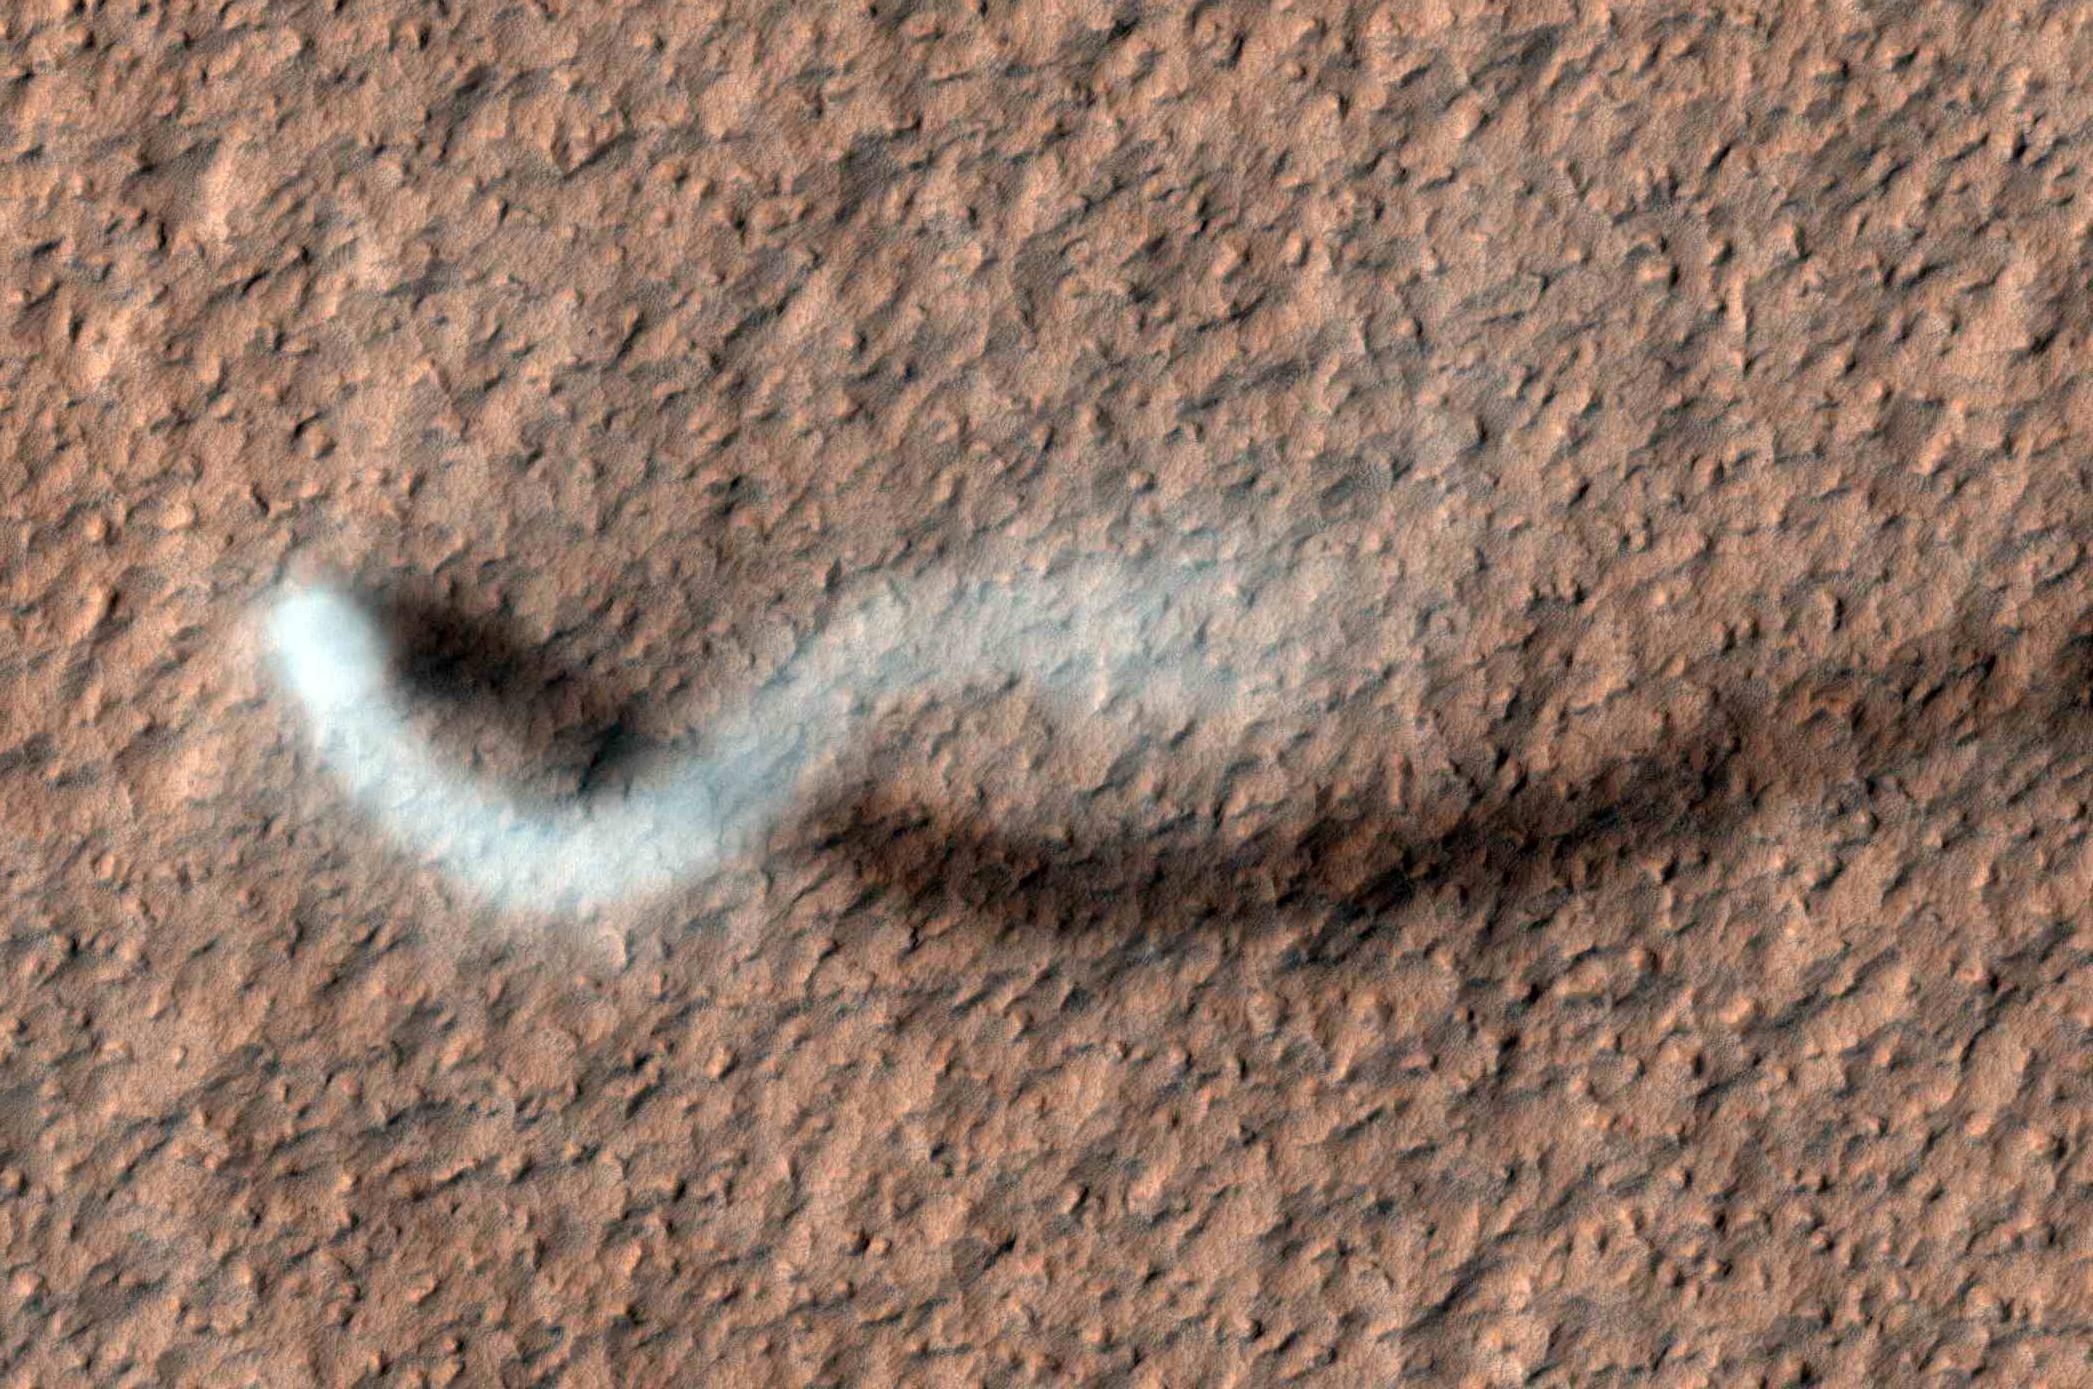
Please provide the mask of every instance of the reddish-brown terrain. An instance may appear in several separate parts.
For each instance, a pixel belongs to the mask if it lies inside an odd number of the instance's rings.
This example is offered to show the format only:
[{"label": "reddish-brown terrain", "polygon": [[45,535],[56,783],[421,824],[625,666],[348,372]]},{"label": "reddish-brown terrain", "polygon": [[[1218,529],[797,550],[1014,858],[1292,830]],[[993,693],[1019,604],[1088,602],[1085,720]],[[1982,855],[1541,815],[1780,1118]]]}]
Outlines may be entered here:
[{"label": "reddish-brown terrain", "polygon": [[[2069,4],[1154,4],[11,0],[0,28],[0,1381],[8,1385],[2077,1385],[2093,1380],[2092,624],[2092,11]],[[334,576],[384,598],[432,737],[461,765],[556,793],[620,750],[684,739],[868,584],[1032,556],[1202,553],[1277,574],[1341,564],[1341,651],[1268,633],[1273,667],[1329,695],[1307,736],[1258,735],[1202,764],[1160,744],[1101,757],[1015,688],[897,699],[852,773],[719,877],[566,925],[491,911],[345,804],[257,650],[256,607],[288,577]]]}]

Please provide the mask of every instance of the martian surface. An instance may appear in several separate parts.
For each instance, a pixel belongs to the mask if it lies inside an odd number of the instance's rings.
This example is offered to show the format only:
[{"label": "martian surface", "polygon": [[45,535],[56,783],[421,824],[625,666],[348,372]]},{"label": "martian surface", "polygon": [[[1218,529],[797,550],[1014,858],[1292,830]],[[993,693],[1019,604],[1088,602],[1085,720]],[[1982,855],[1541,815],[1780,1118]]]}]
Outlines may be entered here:
[{"label": "martian surface", "polygon": [[1840,1386],[2093,1384],[2093,11],[2071,4],[1402,2],[10,0],[0,7],[0,1375],[5,1386]]}]

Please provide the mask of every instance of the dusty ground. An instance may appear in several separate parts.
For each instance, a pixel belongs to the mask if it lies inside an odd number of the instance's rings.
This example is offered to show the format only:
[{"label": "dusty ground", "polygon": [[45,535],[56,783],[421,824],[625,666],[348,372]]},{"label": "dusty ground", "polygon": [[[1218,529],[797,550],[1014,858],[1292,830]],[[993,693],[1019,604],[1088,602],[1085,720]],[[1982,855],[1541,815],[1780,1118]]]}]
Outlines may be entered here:
[{"label": "dusty ground", "polygon": [[[1739,6],[1720,20],[1636,5],[627,5],[386,3],[22,4],[0,6],[0,558],[7,590],[0,653],[0,1360],[8,1384],[2078,1384],[2093,1378],[2093,955],[2089,955],[2088,498],[2089,15],[2072,4]],[[989,543],[1031,554],[1196,549],[1285,568],[1310,557],[1353,565],[1350,680],[1313,738],[1245,747],[1212,795],[1185,798],[1167,748],[1080,779],[1023,695],[898,707],[871,761],[741,868],[668,904],[565,928],[494,917],[344,809],[254,654],[252,608],[286,573],[341,573],[388,597],[456,755],[556,784],[610,745],[675,738],[868,575],[975,563]]]}]

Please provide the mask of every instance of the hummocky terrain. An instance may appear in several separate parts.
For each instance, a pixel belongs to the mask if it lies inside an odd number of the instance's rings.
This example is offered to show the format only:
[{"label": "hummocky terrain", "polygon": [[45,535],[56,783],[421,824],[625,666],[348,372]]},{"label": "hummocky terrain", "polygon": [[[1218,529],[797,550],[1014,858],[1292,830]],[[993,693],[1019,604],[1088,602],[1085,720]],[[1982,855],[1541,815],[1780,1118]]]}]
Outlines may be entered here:
[{"label": "hummocky terrain", "polygon": [[[0,20],[0,1375],[8,1385],[2076,1385],[2093,1378],[2092,497],[2092,12],[2072,4],[872,3],[19,0]],[[259,612],[287,582],[337,583],[384,615],[403,715],[445,765],[547,804],[625,784],[773,678],[866,594],[1154,558],[1295,586],[1215,638],[1314,716],[1224,729],[1151,717],[1073,719],[1026,680],[910,686],[862,713],[849,759],[722,869],[656,899],[560,918],[490,906],[344,792],[263,658]]]}]

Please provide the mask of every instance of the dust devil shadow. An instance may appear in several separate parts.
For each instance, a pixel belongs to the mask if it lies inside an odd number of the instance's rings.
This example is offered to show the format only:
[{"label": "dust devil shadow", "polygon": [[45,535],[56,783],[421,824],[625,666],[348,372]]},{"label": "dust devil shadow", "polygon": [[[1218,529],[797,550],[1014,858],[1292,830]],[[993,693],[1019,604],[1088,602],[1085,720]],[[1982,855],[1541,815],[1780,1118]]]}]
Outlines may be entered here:
[{"label": "dust devil shadow", "polygon": [[[1707,688],[1711,712],[1575,780],[1525,775],[1509,763],[1534,732],[1563,661],[1559,634],[1539,633],[1525,661],[1531,671],[1484,747],[1468,750],[1475,788],[1446,792],[1438,803],[1398,805],[1385,782],[1303,788],[1296,809],[1241,842],[1218,845],[1210,825],[1071,841],[992,823],[860,783],[815,790],[775,839],[779,855],[839,859],[867,886],[924,905],[958,903],[1007,931],[1102,929],[1134,909],[1139,919],[1212,926],[1300,910],[1323,922],[1299,947],[1301,962],[1340,962],[1386,919],[1425,891],[1527,904],[1541,912],[1629,854],[1658,868],[1710,854],[1751,818],[1780,803],[1829,803],[1836,809],[1864,809],[1880,787],[1937,754],[1981,740],[2093,747],[2093,633],[2078,631],[2032,676],[2015,673],[2035,639],[1967,614],[1942,630],[1900,645],[1876,666],[1824,665],[1774,691],[1747,683]],[[546,741],[584,790],[615,782],[674,751],[635,735],[632,704],[551,660],[502,623],[459,618],[444,604],[406,594],[369,594],[396,646],[395,669],[412,696],[478,704],[505,725],[554,730]]]},{"label": "dust devil shadow", "polygon": [[549,763],[549,776],[584,792],[628,774],[657,748],[641,735],[633,696],[578,674],[526,639],[508,617],[469,618],[430,593],[393,589],[360,591],[391,641],[393,671],[411,702],[455,707],[529,740],[531,752]]},{"label": "dust devil shadow", "polygon": [[[1835,815],[1867,810],[1886,786],[1941,753],[1977,742],[2062,744],[2081,750],[2093,742],[2093,641],[2080,634],[2034,678],[2014,677],[1995,628],[1967,619],[1896,649],[1878,668],[1824,666],[1776,691],[1738,686],[1712,691],[1712,712],[1574,782],[1506,774],[1500,790],[1470,791],[1454,804],[1395,806],[1384,781],[1369,780],[1346,791],[1316,790],[1314,808],[1230,848],[1187,834],[1069,844],[872,792],[817,801],[815,849],[843,856],[866,883],[920,904],[956,902],[1012,931],[1078,931],[1132,918],[1170,930],[1271,918],[1276,910],[1313,924],[1283,960],[1290,966],[1340,964],[1399,910],[1427,891],[1487,907],[1485,934],[1543,918],[1581,887],[1630,856],[1665,879],[1680,865],[1716,854],[1751,818],[1782,804],[1820,805]],[[1512,702],[1480,764],[1500,772],[1532,731],[1545,692],[1535,688]]]}]

